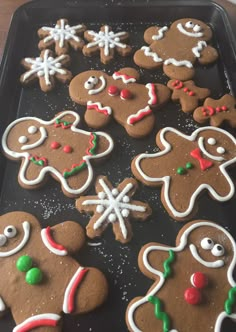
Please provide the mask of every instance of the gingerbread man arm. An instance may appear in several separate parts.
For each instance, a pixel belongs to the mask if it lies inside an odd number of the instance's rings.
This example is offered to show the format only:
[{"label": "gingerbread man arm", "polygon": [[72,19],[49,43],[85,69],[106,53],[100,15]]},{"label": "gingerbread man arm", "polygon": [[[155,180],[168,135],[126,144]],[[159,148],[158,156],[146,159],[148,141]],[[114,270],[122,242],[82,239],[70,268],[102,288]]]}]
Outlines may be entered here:
[{"label": "gingerbread man arm", "polygon": [[217,50],[211,46],[209,45],[208,45],[201,50],[199,54],[201,55],[198,57],[197,57],[200,64],[205,65],[206,65],[213,62],[217,60],[218,56]]},{"label": "gingerbread man arm", "polygon": [[167,33],[168,29],[168,27],[166,26],[161,27],[153,26],[145,30],[144,37],[145,42],[149,44],[149,45],[158,40],[165,38],[165,34]]}]

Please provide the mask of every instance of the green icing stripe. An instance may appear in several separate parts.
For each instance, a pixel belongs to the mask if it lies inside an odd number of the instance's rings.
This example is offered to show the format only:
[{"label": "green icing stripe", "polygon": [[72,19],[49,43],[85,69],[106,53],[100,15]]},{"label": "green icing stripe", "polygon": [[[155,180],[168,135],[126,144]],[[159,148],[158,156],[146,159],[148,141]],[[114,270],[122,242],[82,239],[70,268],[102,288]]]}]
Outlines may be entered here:
[{"label": "green icing stripe", "polygon": [[226,301],[225,302],[224,306],[225,310],[228,315],[232,314],[233,306],[236,302],[236,287],[234,287],[230,289],[228,293],[228,297]]},{"label": "green icing stripe", "polygon": [[170,329],[170,321],[169,317],[166,312],[161,311],[161,300],[154,296],[149,296],[148,299],[148,301],[154,305],[154,311],[156,318],[162,321],[163,323],[163,328],[162,326],[163,332],[168,332]]},{"label": "green icing stripe", "polygon": [[171,274],[171,269],[170,264],[173,263],[173,262],[175,258],[175,254],[173,250],[169,250],[169,257],[165,260],[163,264],[164,270],[164,277],[165,279],[169,277]]},{"label": "green icing stripe", "polygon": [[73,123],[71,122],[65,121],[58,119],[57,118],[55,122],[57,123],[55,124],[61,124],[61,123],[65,126],[69,126]]},{"label": "green icing stripe", "polygon": [[75,167],[70,171],[67,171],[63,173],[64,178],[66,178],[66,179],[70,177],[71,176],[76,175],[78,173],[87,166],[86,162],[84,161],[83,163]]},{"label": "green icing stripe", "polygon": [[89,151],[93,156],[95,153],[95,151],[97,147],[97,137],[96,133],[92,133],[91,136],[90,143],[92,146],[89,150]]},{"label": "green icing stripe", "polygon": [[31,157],[30,160],[32,162],[36,165],[39,166],[45,166],[45,161],[41,159],[38,160],[37,161],[35,157]]}]

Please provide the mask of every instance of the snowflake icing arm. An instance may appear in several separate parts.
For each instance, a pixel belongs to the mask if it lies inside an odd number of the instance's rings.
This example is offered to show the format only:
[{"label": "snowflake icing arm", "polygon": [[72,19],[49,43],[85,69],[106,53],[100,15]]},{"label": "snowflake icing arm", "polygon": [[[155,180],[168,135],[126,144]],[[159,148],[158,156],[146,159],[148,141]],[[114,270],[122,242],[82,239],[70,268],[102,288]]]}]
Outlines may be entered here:
[{"label": "snowflake icing arm", "polygon": [[69,52],[69,48],[71,47],[75,50],[81,50],[85,43],[81,37],[86,29],[86,26],[82,24],[78,24],[73,26],[68,25],[68,20],[64,19],[59,19],[54,27],[48,27],[44,26],[38,30],[38,34],[41,39],[38,45],[39,49],[42,50],[48,48],[52,48],[55,44],[55,53],[58,55],[64,54]]},{"label": "snowflake icing arm", "polygon": [[90,30],[85,31],[84,37],[89,43],[83,47],[83,54],[86,56],[90,56],[95,55],[100,52],[100,58],[102,63],[106,64],[110,62],[114,57],[116,52],[122,56],[127,56],[132,52],[132,47],[125,43],[129,40],[129,33],[123,31],[113,32],[110,26],[104,25],[106,26],[102,26],[99,32],[97,32]]},{"label": "snowflake icing arm", "polygon": [[151,209],[147,203],[132,200],[131,198],[137,190],[137,180],[130,178],[123,180],[115,189],[106,177],[99,177],[96,182],[96,188],[97,196],[90,196],[80,197],[76,202],[77,209],[81,212],[88,212],[93,214],[86,228],[88,237],[92,238],[100,236],[110,223],[112,224],[113,230],[117,240],[123,243],[129,242],[132,236],[132,231],[129,219],[133,219],[146,220],[151,213]]}]

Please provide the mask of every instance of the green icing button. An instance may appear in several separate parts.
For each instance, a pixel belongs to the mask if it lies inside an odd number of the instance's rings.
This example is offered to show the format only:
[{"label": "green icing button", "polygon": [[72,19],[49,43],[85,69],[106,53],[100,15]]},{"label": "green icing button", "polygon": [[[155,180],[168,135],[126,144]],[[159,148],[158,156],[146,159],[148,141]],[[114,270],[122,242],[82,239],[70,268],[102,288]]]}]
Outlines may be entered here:
[{"label": "green icing button", "polygon": [[186,172],[185,168],[181,167],[178,167],[177,172],[177,174],[182,175],[186,173]]},{"label": "green icing button", "polygon": [[186,165],[187,170],[188,169],[192,169],[193,168],[193,164],[191,162],[187,162]]},{"label": "green icing button", "polygon": [[18,270],[22,272],[26,272],[31,269],[32,265],[32,260],[30,256],[26,255],[19,257],[16,263],[16,266]]},{"label": "green icing button", "polygon": [[35,267],[33,268],[32,268],[26,273],[26,277],[25,278],[27,283],[31,285],[35,285],[40,283],[42,279],[43,275],[40,269]]}]

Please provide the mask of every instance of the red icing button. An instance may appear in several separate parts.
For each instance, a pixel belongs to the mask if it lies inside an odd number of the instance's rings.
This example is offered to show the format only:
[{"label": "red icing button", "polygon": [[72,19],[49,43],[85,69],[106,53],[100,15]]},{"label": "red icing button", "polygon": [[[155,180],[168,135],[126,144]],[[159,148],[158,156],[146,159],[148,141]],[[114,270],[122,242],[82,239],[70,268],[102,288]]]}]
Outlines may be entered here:
[{"label": "red icing button", "polygon": [[55,141],[56,142],[52,142],[51,145],[52,150],[53,149],[57,149],[61,146],[60,143],[59,143]]},{"label": "red icing button", "polygon": [[108,94],[112,96],[115,96],[119,94],[119,89],[115,86],[109,86],[108,89]]},{"label": "red icing button", "polygon": [[198,272],[194,273],[191,277],[191,282],[195,287],[200,289],[205,288],[208,284],[208,279],[206,275],[200,272]]},{"label": "red icing button", "polygon": [[71,146],[67,145],[65,147],[64,145],[63,151],[66,153],[71,153],[73,149],[72,148]]},{"label": "red icing button", "polygon": [[131,99],[132,97],[132,93],[127,89],[123,89],[120,94],[120,97],[123,99]]},{"label": "red icing button", "polygon": [[201,301],[201,294],[199,290],[196,288],[192,287],[187,289],[186,289],[184,293],[184,298],[187,303],[193,305],[199,304]]},{"label": "red icing button", "polygon": [[227,111],[228,107],[227,109],[227,106],[223,106],[221,107],[222,111]]},{"label": "red icing button", "polygon": [[189,96],[194,96],[195,94],[195,92],[194,91],[190,91],[189,94]]}]

